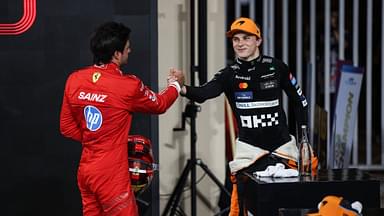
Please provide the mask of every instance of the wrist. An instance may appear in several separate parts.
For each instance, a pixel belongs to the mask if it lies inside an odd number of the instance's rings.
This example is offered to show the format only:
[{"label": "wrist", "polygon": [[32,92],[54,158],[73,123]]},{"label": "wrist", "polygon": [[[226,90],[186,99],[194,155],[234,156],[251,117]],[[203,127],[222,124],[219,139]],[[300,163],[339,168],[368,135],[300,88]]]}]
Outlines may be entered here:
[{"label": "wrist", "polygon": [[186,86],[184,84],[181,88],[180,93],[181,96],[186,96],[187,90]]},{"label": "wrist", "polygon": [[181,88],[182,88],[179,83],[180,82],[175,81],[171,81],[170,83],[169,81],[169,86],[174,86],[172,87],[176,88],[177,92],[180,93],[181,92]]}]

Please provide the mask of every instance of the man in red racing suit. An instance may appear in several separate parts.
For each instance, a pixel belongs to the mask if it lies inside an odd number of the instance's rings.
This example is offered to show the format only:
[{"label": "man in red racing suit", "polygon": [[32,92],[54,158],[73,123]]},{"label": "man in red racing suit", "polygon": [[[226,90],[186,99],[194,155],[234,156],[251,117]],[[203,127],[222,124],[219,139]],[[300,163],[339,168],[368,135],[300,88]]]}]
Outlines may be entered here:
[{"label": "man in red racing suit", "polygon": [[117,48],[113,53],[110,62],[101,58],[98,54],[96,45],[91,45],[97,64],[74,72],[70,75],[66,83],[60,119],[60,130],[63,135],[78,141],[82,143],[82,153],[78,171],[78,186],[82,195],[83,214],[87,216],[100,215],[113,215],[136,216],[138,212],[134,195],[131,189],[129,175],[127,142],[132,120],[132,113],[137,112],[156,114],[164,113],[177,98],[180,90],[180,80],[184,80],[181,71],[171,70],[172,79],[168,79],[168,87],[158,94],[153,92],[134,75],[124,75],[119,67],[126,62],[130,51],[128,38],[130,30],[122,24],[114,23],[106,23],[99,28],[92,39],[94,44],[99,44],[101,32],[113,39],[115,34],[105,34],[113,31],[126,37],[122,51]]}]

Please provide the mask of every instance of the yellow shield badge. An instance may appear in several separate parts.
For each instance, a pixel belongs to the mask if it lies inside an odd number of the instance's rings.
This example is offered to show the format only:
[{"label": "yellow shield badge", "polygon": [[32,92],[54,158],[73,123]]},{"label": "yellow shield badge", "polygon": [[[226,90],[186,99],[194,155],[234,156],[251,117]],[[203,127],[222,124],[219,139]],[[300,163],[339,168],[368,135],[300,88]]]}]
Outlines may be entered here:
[{"label": "yellow shield badge", "polygon": [[92,79],[93,83],[96,83],[99,79],[101,77],[101,73],[99,72],[94,72],[92,76]]}]

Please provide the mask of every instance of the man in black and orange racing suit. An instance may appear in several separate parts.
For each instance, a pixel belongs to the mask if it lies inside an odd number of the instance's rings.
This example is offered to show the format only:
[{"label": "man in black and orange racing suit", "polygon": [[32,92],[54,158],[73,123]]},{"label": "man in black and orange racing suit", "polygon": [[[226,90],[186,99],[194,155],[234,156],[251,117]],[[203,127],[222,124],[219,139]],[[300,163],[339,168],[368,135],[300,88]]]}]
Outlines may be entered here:
[{"label": "man in black and orange racing suit", "polygon": [[128,135],[131,127],[132,115],[135,112],[158,114],[165,112],[177,98],[184,78],[182,72],[172,68],[168,82],[168,86],[159,94],[152,92],[137,76],[125,74],[120,70],[120,66],[127,63],[130,47],[129,35],[130,29],[119,23],[110,22],[102,25],[97,29],[91,40],[91,49],[94,55],[95,65],[73,72],[68,78],[66,83],[60,119],[60,130],[63,135],[78,141],[82,143],[82,153],[78,171],[78,186],[81,193],[83,208],[83,215],[88,216],[118,216],[138,216],[136,201],[130,183],[128,161]]},{"label": "man in black and orange racing suit", "polygon": [[259,47],[262,41],[260,29],[250,18],[238,18],[231,26],[231,30],[227,32],[227,36],[232,39],[233,48],[236,55],[235,62],[215,74],[214,78],[207,83],[199,87],[187,86],[182,87],[181,95],[202,104],[205,100],[217,97],[223,92],[227,98],[237,121],[238,129],[238,137],[236,141],[236,150],[233,161],[229,163],[231,173],[237,176],[240,210],[242,211],[244,202],[242,198],[244,190],[241,186],[240,177],[242,172],[252,173],[256,171],[263,170],[269,165],[274,165],[279,162],[298,161],[298,152],[295,137],[290,135],[284,111],[282,105],[282,91],[285,91],[294,106],[296,121],[299,126],[307,124],[307,101],[294,76],[290,73],[287,65],[272,57],[261,55]]}]

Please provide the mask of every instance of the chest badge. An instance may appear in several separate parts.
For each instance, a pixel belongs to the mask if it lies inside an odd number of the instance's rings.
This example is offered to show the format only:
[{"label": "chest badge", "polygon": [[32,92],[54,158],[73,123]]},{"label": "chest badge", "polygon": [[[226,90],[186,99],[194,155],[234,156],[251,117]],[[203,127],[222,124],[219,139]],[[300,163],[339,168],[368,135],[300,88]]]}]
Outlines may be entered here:
[{"label": "chest badge", "polygon": [[240,82],[242,83],[239,83],[239,88],[242,89],[247,89],[248,87],[248,83],[244,82]]},{"label": "chest badge", "polygon": [[96,83],[99,79],[101,77],[101,73],[99,72],[94,72],[92,76],[92,79],[93,83]]}]

